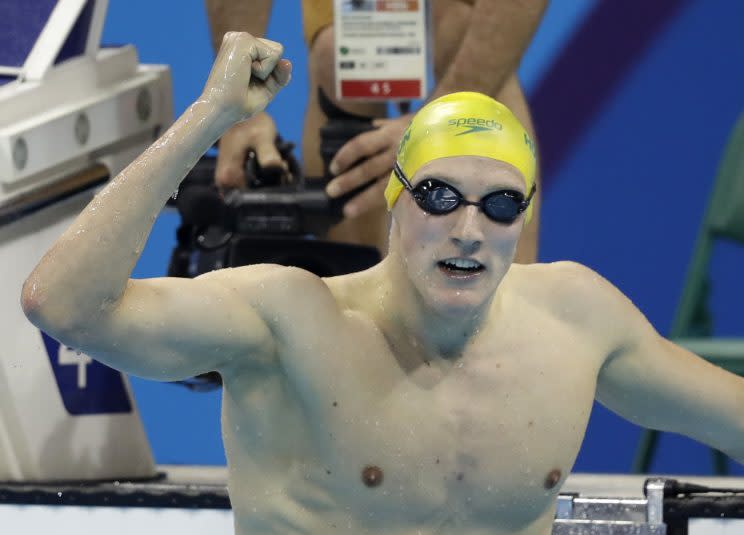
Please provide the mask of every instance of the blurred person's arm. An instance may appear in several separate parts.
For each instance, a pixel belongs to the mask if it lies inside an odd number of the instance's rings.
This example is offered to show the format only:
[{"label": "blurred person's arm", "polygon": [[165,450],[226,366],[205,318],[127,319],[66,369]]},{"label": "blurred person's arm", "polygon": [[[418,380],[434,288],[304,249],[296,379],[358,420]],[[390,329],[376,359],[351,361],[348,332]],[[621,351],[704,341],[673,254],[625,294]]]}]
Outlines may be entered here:
[{"label": "blurred person's arm", "polygon": [[[508,79],[515,74],[522,57],[530,42],[541,20],[549,0],[478,0],[473,6],[464,36],[456,53],[446,69],[438,80],[429,100],[457,91],[477,91],[497,98]],[[436,43],[443,39],[455,39],[460,36],[448,36],[448,24],[442,24],[435,36]]]},{"label": "blurred person's arm", "polygon": [[[245,164],[247,153],[254,150],[260,167],[280,167],[288,169],[275,145],[277,131],[273,119],[266,112],[262,112],[232,127],[220,138],[215,177],[215,182],[222,188],[242,188],[246,187]],[[205,0],[211,34],[213,50],[219,50],[224,34],[230,31],[246,32],[252,35],[265,37],[273,4],[272,0]]]},{"label": "blurred person's arm", "polygon": [[[456,91],[478,91],[503,100],[502,92],[507,84],[516,84],[516,71],[523,55],[544,13],[548,0],[480,0],[475,3],[465,24],[467,30],[462,37],[462,27],[446,19],[435,28],[435,46],[446,46],[459,40],[460,44],[451,60],[447,59],[446,68],[439,68],[441,76],[428,100]],[[345,204],[346,216],[354,217],[384,203],[382,194],[395,159],[398,143],[413,114],[407,114],[393,119],[379,119],[374,122],[378,129],[357,136],[341,148],[331,163],[331,173],[338,175],[329,185],[327,191],[333,197],[340,196],[376,178],[376,183]],[[515,115],[532,130],[525,104],[523,109],[514,109]],[[519,89],[509,87],[510,93]]]},{"label": "blurred person's arm", "polygon": [[230,31],[246,32],[256,37],[264,37],[267,29],[272,6],[272,0],[205,0],[211,33],[213,50],[217,52],[220,48],[224,34]]}]

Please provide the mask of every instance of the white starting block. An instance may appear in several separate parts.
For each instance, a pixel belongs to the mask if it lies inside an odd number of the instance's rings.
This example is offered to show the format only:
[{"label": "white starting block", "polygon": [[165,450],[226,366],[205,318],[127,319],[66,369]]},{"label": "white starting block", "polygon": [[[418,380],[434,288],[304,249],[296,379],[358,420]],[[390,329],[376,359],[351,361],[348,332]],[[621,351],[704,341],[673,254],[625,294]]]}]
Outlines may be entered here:
[{"label": "white starting block", "polygon": [[[136,50],[131,46],[100,49],[99,43],[108,0],[58,0],[22,66],[0,66],[0,74],[11,79],[0,87],[0,207],[7,209],[33,192],[99,163],[105,165],[112,175],[122,169],[150,144],[172,121],[171,87],[168,67],[139,65]],[[78,19],[86,15],[90,22],[84,49],[76,56],[55,65],[56,59],[73,30]],[[9,3],[12,17],[14,3],[22,4],[24,0],[3,0]],[[2,40],[13,36],[0,36],[0,49],[6,47]],[[29,8],[17,8],[19,16]],[[16,25],[23,28],[23,20]]]},{"label": "white starting block", "polygon": [[[59,343],[30,324],[23,315],[19,302],[22,284],[40,258],[89,201],[99,186],[126,166],[172,123],[171,85],[168,67],[139,65],[134,47],[98,48],[108,1],[104,0],[35,0],[30,8],[27,0],[3,0],[3,16],[17,19],[3,22],[3,27],[12,27],[15,33],[0,32],[0,265],[4,266],[0,287],[0,316],[3,320],[0,350],[0,481],[35,481],[150,478],[156,474],[153,458],[125,376]],[[10,57],[20,50],[22,57]]]}]

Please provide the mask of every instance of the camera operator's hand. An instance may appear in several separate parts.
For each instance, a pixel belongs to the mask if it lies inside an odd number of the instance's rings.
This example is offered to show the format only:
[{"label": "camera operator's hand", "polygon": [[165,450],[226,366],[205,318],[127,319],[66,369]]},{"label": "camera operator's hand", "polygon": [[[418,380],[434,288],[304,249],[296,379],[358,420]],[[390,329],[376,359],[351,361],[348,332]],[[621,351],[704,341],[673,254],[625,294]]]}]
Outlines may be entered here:
[{"label": "camera operator's hand", "polygon": [[261,168],[278,168],[288,171],[288,165],[282,158],[275,144],[277,133],[276,125],[270,115],[265,112],[260,112],[252,117],[235,125],[226,132],[220,140],[215,173],[215,182],[220,189],[247,188],[246,180],[245,165],[247,154],[251,151],[255,151],[256,157]]},{"label": "camera operator's hand", "polygon": [[372,122],[376,129],[358,135],[345,144],[338,152],[330,164],[330,172],[337,176],[328,184],[326,191],[329,196],[338,197],[370,181],[375,181],[369,187],[348,201],[344,207],[344,216],[355,217],[384,204],[383,193],[394,164],[399,142],[413,115],[406,114],[394,119],[379,119]]},{"label": "camera operator's hand", "polygon": [[202,95],[203,99],[213,103],[231,120],[237,122],[248,118],[263,110],[282,88],[289,82],[291,75],[291,62],[281,58],[284,49],[281,44],[268,40],[254,37],[247,33],[229,32],[225,35]]}]

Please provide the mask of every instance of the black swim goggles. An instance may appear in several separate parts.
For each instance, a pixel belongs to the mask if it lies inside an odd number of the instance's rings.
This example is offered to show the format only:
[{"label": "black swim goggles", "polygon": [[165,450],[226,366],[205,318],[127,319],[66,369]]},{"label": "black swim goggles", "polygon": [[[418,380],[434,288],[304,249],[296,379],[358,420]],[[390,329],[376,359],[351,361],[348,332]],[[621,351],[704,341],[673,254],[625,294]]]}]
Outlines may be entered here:
[{"label": "black swim goggles", "polygon": [[393,170],[399,180],[412,196],[420,208],[425,212],[432,215],[444,215],[452,212],[462,205],[470,205],[477,206],[493,222],[508,224],[513,223],[521,213],[527,209],[536,191],[536,184],[533,185],[526,200],[523,194],[514,190],[499,190],[489,193],[476,202],[466,200],[460,192],[451,185],[443,181],[433,178],[423,180],[414,187],[406,177],[397,161]]}]

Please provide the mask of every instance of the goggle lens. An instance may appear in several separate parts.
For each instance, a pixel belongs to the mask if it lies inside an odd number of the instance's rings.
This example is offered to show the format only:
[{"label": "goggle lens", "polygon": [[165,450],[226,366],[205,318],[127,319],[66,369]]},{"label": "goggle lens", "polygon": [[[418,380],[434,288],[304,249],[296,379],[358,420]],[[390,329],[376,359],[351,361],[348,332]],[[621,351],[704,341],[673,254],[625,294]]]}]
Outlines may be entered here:
[{"label": "goggle lens", "polygon": [[424,200],[422,208],[433,214],[443,214],[448,213],[456,209],[460,203],[460,198],[456,191],[453,190],[445,185],[437,185],[432,188],[428,189],[424,192]]},{"label": "goggle lens", "polygon": [[496,192],[485,197],[482,201],[482,209],[485,214],[493,220],[501,222],[511,222],[515,220],[521,211],[523,199],[520,193],[504,191],[502,192]]}]

